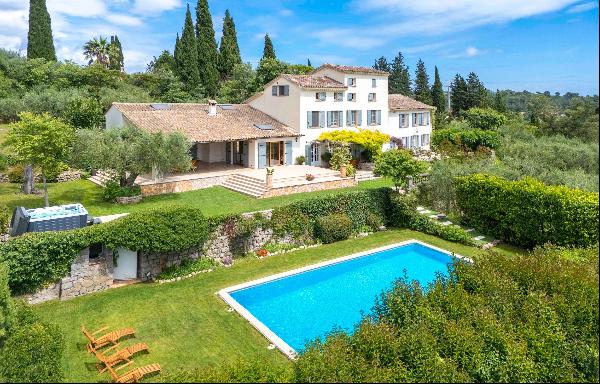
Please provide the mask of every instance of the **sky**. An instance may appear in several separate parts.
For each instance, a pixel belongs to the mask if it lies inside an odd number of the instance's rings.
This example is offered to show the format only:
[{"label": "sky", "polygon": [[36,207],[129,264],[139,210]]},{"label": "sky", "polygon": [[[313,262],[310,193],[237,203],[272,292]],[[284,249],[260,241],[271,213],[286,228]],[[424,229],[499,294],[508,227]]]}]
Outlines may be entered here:
[{"label": "sky", "polygon": [[[220,38],[225,9],[229,9],[235,22],[243,60],[256,65],[262,54],[264,34],[270,33],[278,58],[291,63],[306,63],[309,58],[314,67],[323,63],[371,66],[376,58],[384,55],[390,62],[399,50],[403,53],[413,75],[417,59],[423,58],[432,81],[434,65],[438,67],[443,84],[448,85],[456,73],[467,74],[473,70],[489,89],[502,89],[599,94],[598,0],[352,0],[342,1],[320,0],[208,0],[218,42]],[[144,71],[148,62],[165,49],[172,51],[176,34],[182,30],[186,6],[189,2],[195,18],[196,1],[169,0],[47,0],[58,57],[85,64],[81,51],[83,44],[92,37],[118,35],[124,49],[125,65],[127,72]],[[28,0],[0,0],[0,47],[26,52],[28,8]]]}]

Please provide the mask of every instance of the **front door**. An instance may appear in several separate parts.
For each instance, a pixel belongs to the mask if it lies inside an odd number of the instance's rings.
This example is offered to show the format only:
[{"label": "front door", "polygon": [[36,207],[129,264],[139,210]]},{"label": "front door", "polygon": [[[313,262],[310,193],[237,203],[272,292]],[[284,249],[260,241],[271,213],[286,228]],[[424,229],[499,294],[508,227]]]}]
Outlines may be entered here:
[{"label": "front door", "polygon": [[284,147],[283,142],[278,141],[276,142],[270,142],[266,143],[267,145],[267,156],[268,166],[272,167],[273,166],[283,165],[284,159]]}]

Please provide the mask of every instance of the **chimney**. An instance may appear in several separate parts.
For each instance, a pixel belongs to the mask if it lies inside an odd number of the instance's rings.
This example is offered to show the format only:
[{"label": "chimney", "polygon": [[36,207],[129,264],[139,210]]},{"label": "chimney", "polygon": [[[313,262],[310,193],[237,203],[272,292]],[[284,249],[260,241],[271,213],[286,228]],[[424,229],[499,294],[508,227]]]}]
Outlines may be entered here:
[{"label": "chimney", "polygon": [[217,112],[217,102],[214,100],[210,100],[208,101],[209,105],[209,111],[208,115],[211,116],[216,116]]}]

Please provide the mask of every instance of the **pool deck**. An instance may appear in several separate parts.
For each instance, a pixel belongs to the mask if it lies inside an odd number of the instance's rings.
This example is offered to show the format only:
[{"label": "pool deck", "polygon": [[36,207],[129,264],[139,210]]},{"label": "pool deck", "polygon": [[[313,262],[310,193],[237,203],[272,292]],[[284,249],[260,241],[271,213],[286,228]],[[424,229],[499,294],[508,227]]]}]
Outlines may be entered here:
[{"label": "pool deck", "polygon": [[222,289],[216,293],[234,310],[243,317],[285,355],[292,360],[297,359],[297,352],[275,333],[253,315],[230,295],[232,292],[302,273],[316,269],[339,263],[395,248],[411,244],[418,244],[467,262],[473,263],[472,259],[457,254],[418,240],[412,239],[406,241],[385,246],[353,254],[291,270],[286,272],[280,273]]}]

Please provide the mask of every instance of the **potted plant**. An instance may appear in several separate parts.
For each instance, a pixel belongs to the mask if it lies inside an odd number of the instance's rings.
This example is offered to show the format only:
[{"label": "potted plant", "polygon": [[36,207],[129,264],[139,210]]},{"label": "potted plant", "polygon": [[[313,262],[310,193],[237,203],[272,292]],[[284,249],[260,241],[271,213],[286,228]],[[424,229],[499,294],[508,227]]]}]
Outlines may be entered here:
[{"label": "potted plant", "polygon": [[341,164],[340,167],[340,177],[344,178],[347,177],[347,171],[348,165],[346,164]]},{"label": "potted plant", "polygon": [[268,189],[272,188],[273,182],[273,178],[274,168],[267,168],[266,171],[266,185]]},{"label": "potted plant", "polygon": [[296,165],[304,165],[305,163],[305,156],[301,155],[301,156],[296,157],[295,162]]},{"label": "potted plant", "polygon": [[313,181],[315,178],[315,176],[311,174],[306,174],[306,176],[305,176],[307,181]]}]

